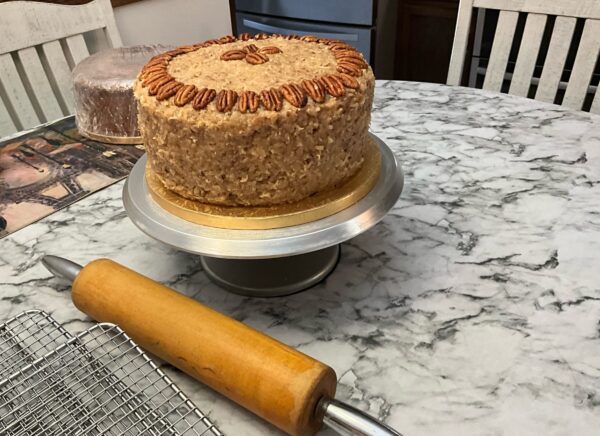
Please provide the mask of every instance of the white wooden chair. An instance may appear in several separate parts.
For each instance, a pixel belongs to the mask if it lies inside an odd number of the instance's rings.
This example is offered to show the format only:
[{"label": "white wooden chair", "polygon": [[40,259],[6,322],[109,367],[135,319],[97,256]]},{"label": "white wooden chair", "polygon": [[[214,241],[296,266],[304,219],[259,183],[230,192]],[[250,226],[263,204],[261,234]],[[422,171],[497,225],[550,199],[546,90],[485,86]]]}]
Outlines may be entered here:
[{"label": "white wooden chair", "polygon": [[[585,19],[583,32],[562,102],[564,106],[580,110],[587,93],[594,91],[590,84],[600,50],[600,0],[461,0],[447,81],[448,85],[460,85],[464,66],[472,17],[474,8],[492,9],[500,11],[491,52],[483,84],[483,89],[499,92],[505,79],[508,60],[518,19],[520,13],[527,13],[525,25],[517,56],[515,67],[510,80],[509,93],[527,97],[531,86],[533,74],[548,16],[556,16],[548,51],[537,85],[534,99],[554,103],[572,39],[577,18]],[[600,91],[596,90],[590,110],[595,113],[600,113]]]},{"label": "white wooden chair", "polygon": [[91,54],[83,35],[92,35],[98,46],[119,47],[122,43],[116,24],[110,0],[95,0],[86,4],[75,6],[68,6],[26,1],[0,2],[0,137],[63,117],[73,112],[73,104],[71,70],[77,63]]}]

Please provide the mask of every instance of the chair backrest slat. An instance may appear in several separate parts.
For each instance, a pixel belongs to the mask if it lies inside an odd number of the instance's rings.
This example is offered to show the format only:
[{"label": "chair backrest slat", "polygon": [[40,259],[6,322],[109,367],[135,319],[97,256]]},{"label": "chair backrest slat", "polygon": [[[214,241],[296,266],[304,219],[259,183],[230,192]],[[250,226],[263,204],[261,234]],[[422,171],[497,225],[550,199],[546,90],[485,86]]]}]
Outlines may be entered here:
[{"label": "chair backrest slat", "polygon": [[35,48],[29,47],[18,51],[18,57],[21,62],[24,74],[27,79],[27,84],[29,88],[29,94],[36,100],[41,112],[42,121],[45,122],[60,118],[64,116],[52,89],[52,87]]},{"label": "chair backrest slat", "polygon": [[447,82],[450,85],[460,85],[461,79],[463,74],[464,62],[467,50],[469,32],[473,9],[473,0],[461,0],[459,6],[457,21],[448,75]]},{"label": "chair backrest slat", "polygon": [[583,105],[592,76],[600,51],[600,21],[588,20],[585,24],[577,54],[562,104],[573,109],[580,109]]},{"label": "chair backrest slat", "polygon": [[546,57],[536,93],[535,99],[551,103],[554,102],[558,88],[562,75],[575,28],[576,19],[572,17],[557,17],[554,26]]},{"label": "chair backrest slat", "polygon": [[71,113],[74,109],[74,104],[71,83],[71,70],[59,41],[50,41],[42,45],[42,50],[50,69],[58,90],[55,90],[62,100],[62,102],[66,108],[67,112]]},{"label": "chair backrest slat", "polygon": [[528,14],[526,21],[523,36],[519,49],[515,67],[509,89],[509,93],[526,97],[529,91],[543,35],[547,19],[547,15],[535,14]]},{"label": "chair backrest slat", "polygon": [[595,94],[591,107],[590,112],[600,114],[600,92],[597,91]]},{"label": "chair backrest slat", "polygon": [[71,114],[73,110],[72,82],[71,71],[74,66],[91,54],[83,34],[95,31],[94,40],[98,42],[98,46],[119,47],[122,43],[116,24],[110,0],[94,0],[83,5],[69,6],[29,1],[0,2],[0,108],[3,112],[0,121],[0,134],[6,135],[9,128],[19,130],[33,127],[40,123],[53,120]]},{"label": "chair backrest slat", "polygon": [[[562,101],[564,105],[575,109],[590,108],[590,111],[600,113],[600,86],[592,87],[592,80],[600,53],[600,0],[461,0],[459,10],[447,81],[449,85],[461,85],[474,7],[499,11],[497,26],[483,81],[483,89],[501,92],[505,81],[510,81],[508,93],[529,97],[531,87],[536,85],[535,99],[553,103],[560,100],[559,88],[565,91]],[[511,52],[521,13],[526,15],[525,26],[516,59],[512,75],[507,72],[508,63],[512,61]],[[537,63],[544,35],[551,30],[551,36],[540,74]],[[584,20],[583,34],[578,42],[573,40],[578,20]],[[576,55],[571,73],[564,70],[571,52]],[[472,67],[471,75],[474,82],[481,69]],[[589,103],[591,94],[594,94],[591,107]],[[547,16],[555,16],[553,23]],[[476,33],[481,31],[479,21]]]},{"label": "chair backrest slat", "polygon": [[122,47],[122,42],[121,37],[115,19],[111,2],[110,1],[102,1],[98,3],[99,12],[104,18],[104,23],[105,25],[104,30],[105,36],[110,47]]},{"label": "chair backrest slat", "polygon": [[483,89],[500,92],[503,83],[509,56],[512,44],[512,35],[514,34],[518,19],[518,12],[510,11],[502,11],[500,12],[491,53],[487,69],[487,73],[484,80]]},{"label": "chair backrest slat", "polygon": [[[30,1],[14,1],[2,3],[0,9],[0,51],[5,52],[14,51],[73,35],[81,34],[100,29],[107,29],[111,40],[111,45],[120,46],[121,42],[112,11],[108,15],[105,7],[110,7],[110,0],[97,0],[84,4],[75,6],[67,5],[60,5]],[[112,34],[116,31],[116,35]]]},{"label": "chair backrest slat", "polygon": [[478,8],[502,10],[543,14],[547,15],[566,16],[582,18],[600,19],[600,2],[597,0],[474,0],[473,6]]},{"label": "chair backrest slat", "polygon": [[18,129],[11,117],[6,106],[0,98],[0,137],[8,135],[18,130]]},{"label": "chair backrest slat", "polygon": [[22,82],[15,64],[10,53],[0,54],[0,76],[6,96],[14,111],[17,117],[15,124],[19,130],[29,128],[41,123],[29,98]]},{"label": "chair backrest slat", "polygon": [[82,35],[74,35],[66,38],[66,43],[68,47],[70,54],[75,65],[79,63],[82,60],[89,56],[89,51]]}]

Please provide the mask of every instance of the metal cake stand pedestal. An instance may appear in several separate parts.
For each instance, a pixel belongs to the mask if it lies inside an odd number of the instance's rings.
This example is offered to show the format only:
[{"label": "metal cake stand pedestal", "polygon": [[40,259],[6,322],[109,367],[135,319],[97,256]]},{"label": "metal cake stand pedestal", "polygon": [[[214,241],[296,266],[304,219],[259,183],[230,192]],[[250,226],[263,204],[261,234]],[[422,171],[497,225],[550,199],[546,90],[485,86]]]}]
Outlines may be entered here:
[{"label": "metal cake stand pedestal", "polygon": [[210,279],[225,289],[242,295],[266,297],[286,295],[306,289],[323,280],[336,266],[340,252],[339,244],[356,236],[372,227],[384,217],[397,201],[403,188],[403,173],[392,152],[383,141],[372,135],[381,152],[381,166],[379,178],[372,189],[361,199],[346,209],[322,219],[288,227],[262,230],[242,230],[211,227],[190,222],[169,213],[154,201],[145,179],[146,155],[142,157],[135,165],[124,186],[123,199],[125,210],[134,224],[149,236],[177,249],[200,255],[202,265]]}]

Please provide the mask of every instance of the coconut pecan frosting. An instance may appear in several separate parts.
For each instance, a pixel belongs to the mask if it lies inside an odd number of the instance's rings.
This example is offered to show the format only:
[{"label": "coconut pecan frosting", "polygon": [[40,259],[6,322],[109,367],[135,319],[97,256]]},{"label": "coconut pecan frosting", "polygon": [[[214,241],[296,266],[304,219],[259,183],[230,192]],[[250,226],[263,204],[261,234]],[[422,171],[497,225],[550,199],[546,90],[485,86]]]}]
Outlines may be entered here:
[{"label": "coconut pecan frosting", "polygon": [[[213,103],[217,111],[222,112],[238,111],[242,113],[254,113],[260,108],[269,111],[278,111],[282,109],[284,100],[298,108],[305,107],[310,99],[316,103],[323,103],[328,95],[334,98],[340,97],[359,88],[358,77],[362,76],[368,66],[360,53],[353,47],[341,41],[312,36],[280,35],[270,35],[262,33],[252,37],[248,34],[242,34],[236,37],[230,35],[198,44],[180,47],[153,57],[143,68],[139,77],[142,87],[147,88],[148,95],[153,96],[159,101],[171,100],[174,105],[180,107],[190,105],[194,110],[201,111]],[[224,45],[239,41],[247,41],[248,44],[225,51],[219,57],[219,62],[244,62],[251,65],[261,65],[267,63],[274,57],[282,54],[285,50],[278,46],[277,42],[282,40],[296,40],[325,46],[329,49],[335,60],[336,73],[322,75],[266,89],[250,90],[216,89],[179,81],[169,73],[169,66],[176,57],[194,52],[213,45]],[[269,40],[269,46],[257,47],[251,40]]]}]

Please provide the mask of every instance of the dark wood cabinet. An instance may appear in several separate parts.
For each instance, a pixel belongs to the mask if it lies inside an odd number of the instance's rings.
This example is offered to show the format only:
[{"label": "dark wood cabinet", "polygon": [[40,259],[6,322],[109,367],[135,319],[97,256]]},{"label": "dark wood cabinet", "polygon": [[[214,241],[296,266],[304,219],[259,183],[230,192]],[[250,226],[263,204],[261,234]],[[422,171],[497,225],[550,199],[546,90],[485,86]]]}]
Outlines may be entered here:
[{"label": "dark wood cabinet", "polygon": [[450,59],[456,22],[459,0],[399,0],[397,25],[395,62],[394,75],[396,79],[428,82],[445,83]]}]

